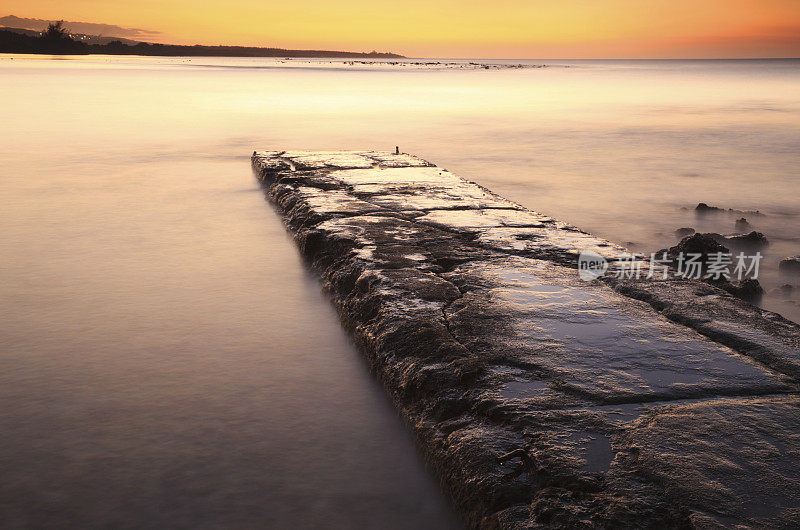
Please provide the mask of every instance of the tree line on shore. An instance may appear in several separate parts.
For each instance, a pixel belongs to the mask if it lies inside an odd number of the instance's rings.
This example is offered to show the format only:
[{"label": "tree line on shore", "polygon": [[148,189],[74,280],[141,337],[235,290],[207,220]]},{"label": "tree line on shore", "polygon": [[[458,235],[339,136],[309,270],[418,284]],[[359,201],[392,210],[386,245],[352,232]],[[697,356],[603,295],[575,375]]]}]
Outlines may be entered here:
[{"label": "tree line on shore", "polygon": [[316,50],[291,50],[287,49],[233,46],[172,45],[141,42],[131,45],[118,41],[112,41],[106,44],[89,44],[72,38],[61,21],[49,25],[47,29],[38,36],[29,35],[9,30],[0,30],[0,53],[56,54],[65,55],[105,54],[112,55],[189,56],[258,57],[315,57],[368,58],[399,58],[403,56],[390,53],[372,52],[368,53]]}]

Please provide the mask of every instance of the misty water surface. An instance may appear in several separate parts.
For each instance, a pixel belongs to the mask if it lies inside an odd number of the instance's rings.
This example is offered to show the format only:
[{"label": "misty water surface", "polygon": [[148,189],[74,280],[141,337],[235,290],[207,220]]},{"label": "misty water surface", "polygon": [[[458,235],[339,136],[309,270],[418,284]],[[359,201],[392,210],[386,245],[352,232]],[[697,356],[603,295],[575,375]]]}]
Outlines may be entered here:
[{"label": "misty water surface", "polygon": [[[749,221],[770,239],[761,279],[768,291],[793,280],[777,277],[778,258],[799,253],[800,61],[549,62],[549,68],[510,70],[368,66],[315,61],[109,57],[60,58],[0,56],[4,135],[0,147],[2,266],[0,338],[0,507],[8,520],[27,523],[214,525],[441,527],[455,524],[447,504],[421,462],[410,437],[341,330],[337,318],[250,174],[248,155],[255,149],[401,149],[428,159],[524,205],[645,253],[674,244],[676,227],[732,233],[735,216],[697,219],[691,209],[699,202],[765,214]],[[795,297],[767,296],[765,306],[797,320],[800,315]]]}]

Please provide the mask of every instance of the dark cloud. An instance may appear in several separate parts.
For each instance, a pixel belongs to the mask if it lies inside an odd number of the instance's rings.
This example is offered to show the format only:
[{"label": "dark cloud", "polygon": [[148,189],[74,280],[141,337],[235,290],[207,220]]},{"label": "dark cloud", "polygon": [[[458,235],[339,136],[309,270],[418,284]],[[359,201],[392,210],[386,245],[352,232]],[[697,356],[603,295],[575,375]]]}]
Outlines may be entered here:
[{"label": "dark cloud", "polygon": [[[70,32],[92,35],[101,35],[111,37],[141,38],[146,39],[160,35],[161,32],[137,28],[127,28],[114,25],[82,22],[65,21],[64,25]],[[22,18],[11,15],[0,18],[0,25],[8,27],[20,28],[40,31],[46,29],[49,24],[56,21],[31,18]]]}]

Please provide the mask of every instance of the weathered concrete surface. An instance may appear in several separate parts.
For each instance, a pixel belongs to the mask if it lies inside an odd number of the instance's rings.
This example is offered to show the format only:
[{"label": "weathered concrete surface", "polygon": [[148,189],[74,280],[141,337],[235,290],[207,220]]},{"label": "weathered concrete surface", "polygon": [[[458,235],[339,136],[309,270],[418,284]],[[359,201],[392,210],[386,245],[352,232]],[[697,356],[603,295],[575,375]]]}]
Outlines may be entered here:
[{"label": "weathered concrete surface", "polygon": [[752,306],[712,286],[694,281],[597,280],[588,284],[577,279],[576,254],[587,248],[612,258],[623,249],[550,218],[531,211],[415,157],[371,152],[317,153],[268,151],[253,154],[253,166],[270,199],[278,206],[306,258],[321,277],[345,323],[415,433],[423,450],[470,526],[518,528],[541,526],[645,527],[800,526],[800,399],[800,326]]}]

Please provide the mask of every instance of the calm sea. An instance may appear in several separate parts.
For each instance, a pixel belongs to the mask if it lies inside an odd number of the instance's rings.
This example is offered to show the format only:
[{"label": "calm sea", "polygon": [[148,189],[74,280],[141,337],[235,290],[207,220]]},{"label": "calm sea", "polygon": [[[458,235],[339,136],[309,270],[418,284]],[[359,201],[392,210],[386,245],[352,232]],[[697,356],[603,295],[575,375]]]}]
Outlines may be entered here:
[{"label": "calm sea", "polygon": [[[0,251],[0,514],[6,524],[95,526],[282,527],[356,526],[388,528],[440,528],[456,525],[446,500],[423,465],[410,436],[341,329],[337,319],[251,175],[248,158],[253,149],[401,149],[433,161],[521,203],[644,253],[672,245],[679,226],[730,234],[737,216],[725,214],[698,219],[692,210],[697,203],[762,213],[747,220],[770,239],[760,278],[768,292],[794,280],[777,275],[778,259],[800,252],[800,61],[547,61],[548,68],[490,69],[435,65],[368,65],[300,60],[102,57],[59,58],[0,55],[3,140],[0,144]],[[764,306],[800,321],[799,294],[766,296]]]}]

